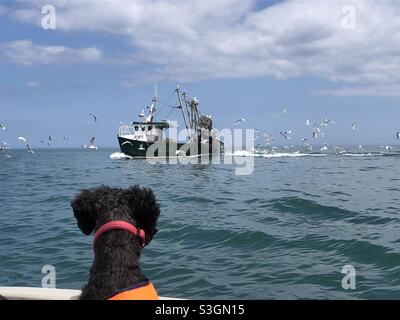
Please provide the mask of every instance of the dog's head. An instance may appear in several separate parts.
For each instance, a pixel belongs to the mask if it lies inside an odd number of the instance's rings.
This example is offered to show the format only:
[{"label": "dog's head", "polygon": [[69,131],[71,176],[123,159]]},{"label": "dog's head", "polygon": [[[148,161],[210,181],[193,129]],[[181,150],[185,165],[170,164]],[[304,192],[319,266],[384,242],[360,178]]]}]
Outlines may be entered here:
[{"label": "dog's head", "polygon": [[149,244],[157,231],[156,226],[160,211],[159,206],[152,190],[147,188],[141,188],[136,185],[126,189],[112,188],[105,186],[87,190],[83,190],[75,197],[71,203],[75,217],[82,232],[86,235],[91,234],[93,230],[100,227],[98,220],[102,219],[102,223],[114,220],[124,220],[144,230],[146,235],[145,244]]}]

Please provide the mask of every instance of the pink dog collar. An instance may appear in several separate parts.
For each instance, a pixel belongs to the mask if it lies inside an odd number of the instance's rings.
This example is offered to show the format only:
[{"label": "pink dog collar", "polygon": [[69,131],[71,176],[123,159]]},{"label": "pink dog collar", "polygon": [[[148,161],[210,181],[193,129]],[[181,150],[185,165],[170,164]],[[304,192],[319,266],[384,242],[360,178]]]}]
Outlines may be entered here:
[{"label": "pink dog collar", "polygon": [[138,228],[127,222],[123,221],[112,221],[103,225],[99,228],[95,234],[93,241],[93,247],[94,247],[97,240],[100,237],[105,233],[111,230],[123,230],[127,231],[140,239],[143,247],[145,246],[145,231],[142,229]]}]

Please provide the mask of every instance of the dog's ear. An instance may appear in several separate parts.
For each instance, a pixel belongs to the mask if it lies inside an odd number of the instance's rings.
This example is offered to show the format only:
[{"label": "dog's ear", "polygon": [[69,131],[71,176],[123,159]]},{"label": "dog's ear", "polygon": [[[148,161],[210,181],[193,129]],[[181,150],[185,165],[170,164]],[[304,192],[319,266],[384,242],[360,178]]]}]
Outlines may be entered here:
[{"label": "dog's ear", "polygon": [[138,227],[144,230],[146,235],[145,244],[147,245],[153,238],[157,231],[156,227],[158,218],[160,213],[160,209],[155,196],[152,190],[148,188],[141,188],[138,186],[133,186],[127,189],[126,188],[125,196],[128,202],[128,205],[131,212],[133,218],[136,222]]},{"label": "dog's ear", "polygon": [[77,195],[75,197],[71,203],[76,220],[80,229],[85,235],[89,235],[94,229],[96,225],[96,221],[98,216],[98,207],[96,204],[97,194],[100,189],[105,187],[89,190],[83,190]]}]

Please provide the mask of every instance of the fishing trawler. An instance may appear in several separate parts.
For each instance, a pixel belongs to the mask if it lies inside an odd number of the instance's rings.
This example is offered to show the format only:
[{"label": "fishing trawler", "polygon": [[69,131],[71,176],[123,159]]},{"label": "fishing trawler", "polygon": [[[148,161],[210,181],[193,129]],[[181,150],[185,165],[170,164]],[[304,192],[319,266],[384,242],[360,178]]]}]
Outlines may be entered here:
[{"label": "fishing trawler", "polygon": [[139,115],[140,121],[134,121],[129,124],[124,124],[119,127],[118,140],[120,147],[122,153],[131,157],[137,158],[160,157],[192,156],[205,155],[220,155],[223,151],[224,144],[217,139],[216,133],[213,129],[213,123],[210,115],[200,115],[198,99],[193,98],[188,102],[186,92],[181,89],[178,85],[175,91],[178,98],[178,105],[173,107],[180,111],[185,125],[186,133],[186,141],[178,141],[178,137],[170,134],[166,136],[165,131],[172,128],[177,128],[177,122],[168,120],[155,121],[155,115],[157,111],[157,104],[158,100],[157,93],[154,94],[151,105],[146,116],[144,109]]}]

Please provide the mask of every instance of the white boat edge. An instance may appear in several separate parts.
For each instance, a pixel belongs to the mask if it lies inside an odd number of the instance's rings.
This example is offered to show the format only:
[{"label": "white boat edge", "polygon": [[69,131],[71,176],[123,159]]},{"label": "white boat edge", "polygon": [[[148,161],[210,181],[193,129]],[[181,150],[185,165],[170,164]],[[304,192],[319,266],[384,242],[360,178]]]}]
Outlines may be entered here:
[{"label": "white boat edge", "polygon": [[[81,293],[81,290],[65,289],[54,289],[50,288],[30,287],[0,287],[0,295],[7,299],[12,300],[78,300]],[[160,300],[185,300],[183,299],[167,297],[160,297]]]}]

